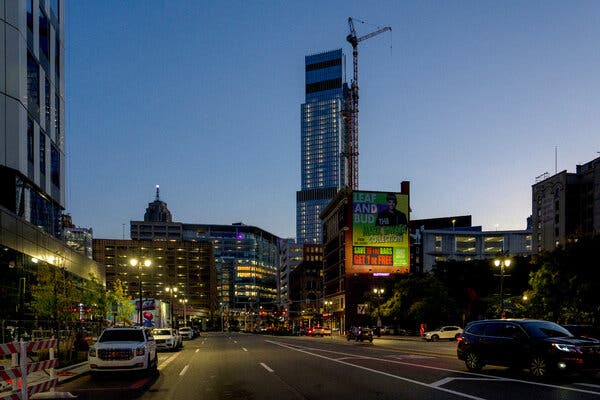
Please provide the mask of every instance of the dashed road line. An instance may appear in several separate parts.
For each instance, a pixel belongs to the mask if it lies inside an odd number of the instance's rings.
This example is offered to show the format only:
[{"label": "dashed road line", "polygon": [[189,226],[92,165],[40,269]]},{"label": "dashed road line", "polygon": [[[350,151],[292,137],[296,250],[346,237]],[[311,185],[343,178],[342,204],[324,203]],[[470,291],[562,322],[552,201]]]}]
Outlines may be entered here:
[{"label": "dashed road line", "polygon": [[246,348],[242,347],[242,350],[246,352],[248,351]]},{"label": "dashed road line", "polygon": [[189,365],[185,365],[185,366],[179,374],[179,376],[183,376],[187,371],[189,367]]},{"label": "dashed road line", "polygon": [[272,373],[273,372],[275,371],[269,367],[264,363],[260,363],[261,366],[267,370],[267,371]]}]

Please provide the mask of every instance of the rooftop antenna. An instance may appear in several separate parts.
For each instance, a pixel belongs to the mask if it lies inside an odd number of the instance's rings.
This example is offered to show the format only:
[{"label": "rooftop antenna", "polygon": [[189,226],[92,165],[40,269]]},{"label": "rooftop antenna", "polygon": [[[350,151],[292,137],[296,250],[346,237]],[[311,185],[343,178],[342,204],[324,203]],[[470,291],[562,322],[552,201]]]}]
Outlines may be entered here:
[{"label": "rooftop antenna", "polygon": [[154,200],[159,201],[160,201],[159,196],[159,185],[156,185],[156,199]]},{"label": "rooftop antenna", "polygon": [[555,146],[555,174],[557,174],[557,146]]}]

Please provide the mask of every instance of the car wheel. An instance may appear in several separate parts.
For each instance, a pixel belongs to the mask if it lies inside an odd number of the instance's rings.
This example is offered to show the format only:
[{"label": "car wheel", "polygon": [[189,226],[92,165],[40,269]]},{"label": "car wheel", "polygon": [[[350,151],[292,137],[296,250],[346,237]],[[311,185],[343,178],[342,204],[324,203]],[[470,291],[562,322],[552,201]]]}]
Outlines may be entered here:
[{"label": "car wheel", "polygon": [[478,354],[472,351],[470,351],[466,353],[465,358],[465,364],[468,370],[472,372],[476,372],[481,370],[483,366],[482,360]]},{"label": "car wheel", "polygon": [[547,376],[549,371],[548,369],[549,367],[547,359],[543,356],[539,355],[532,356],[530,363],[530,374],[536,378],[541,378]]},{"label": "car wheel", "polygon": [[431,340],[435,342],[437,342],[439,340],[439,336],[437,335],[432,335]]},{"label": "car wheel", "polygon": [[158,369],[158,354],[156,351],[155,356],[152,365],[152,370],[155,371]]}]

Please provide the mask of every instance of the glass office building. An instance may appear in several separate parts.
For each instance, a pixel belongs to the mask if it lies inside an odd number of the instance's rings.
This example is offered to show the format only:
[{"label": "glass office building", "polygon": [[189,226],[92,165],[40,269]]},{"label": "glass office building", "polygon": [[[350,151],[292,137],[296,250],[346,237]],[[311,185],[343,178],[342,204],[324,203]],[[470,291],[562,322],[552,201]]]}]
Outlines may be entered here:
[{"label": "glass office building", "polygon": [[305,56],[305,102],[301,107],[301,190],[297,192],[297,213],[296,234],[298,243],[322,243],[322,229],[319,214],[336,194],[339,189],[347,185],[346,165],[342,156],[345,149],[345,129],[342,113],[345,109],[345,95],[347,88],[345,77],[345,57],[341,49]]}]

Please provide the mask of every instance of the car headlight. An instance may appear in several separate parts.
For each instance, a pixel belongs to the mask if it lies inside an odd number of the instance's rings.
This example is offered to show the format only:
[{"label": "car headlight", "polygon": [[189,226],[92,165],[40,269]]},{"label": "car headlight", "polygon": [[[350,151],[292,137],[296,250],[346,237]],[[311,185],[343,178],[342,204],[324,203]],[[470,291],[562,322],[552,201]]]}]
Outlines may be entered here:
[{"label": "car headlight", "polygon": [[97,356],[97,352],[95,348],[94,347],[90,347],[89,349],[88,356],[91,357],[95,357]]},{"label": "car headlight", "polygon": [[565,344],[556,343],[552,343],[552,346],[558,350],[563,352],[576,353],[581,353],[581,349],[578,346]]},{"label": "car headlight", "polygon": [[137,355],[135,356],[143,356],[145,353],[145,348],[143,347],[139,347],[141,348],[136,348],[135,354]]}]

